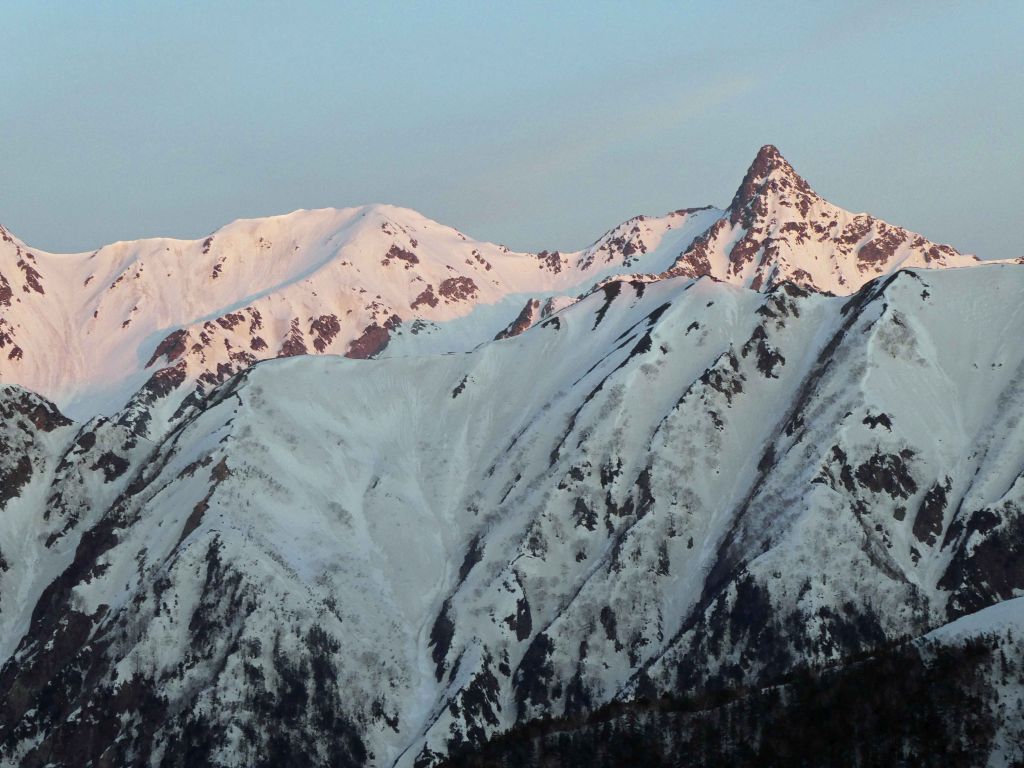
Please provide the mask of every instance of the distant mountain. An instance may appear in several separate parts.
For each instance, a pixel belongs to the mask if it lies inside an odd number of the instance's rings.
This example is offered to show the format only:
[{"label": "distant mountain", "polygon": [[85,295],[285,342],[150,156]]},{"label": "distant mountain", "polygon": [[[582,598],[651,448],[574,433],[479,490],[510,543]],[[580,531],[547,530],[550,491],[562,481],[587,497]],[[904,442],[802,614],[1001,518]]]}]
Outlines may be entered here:
[{"label": "distant mountain", "polygon": [[[585,293],[600,278],[630,272],[649,248],[634,233],[632,242],[614,232],[580,254],[515,253],[502,246],[478,242],[409,210],[380,205],[340,210],[299,211],[285,216],[236,222],[199,241],[161,239],[118,243],[89,254],[55,255],[34,250],[0,229],[0,377],[46,395],[77,416],[116,412],[157,371],[159,386],[189,382],[206,390],[259,360],[303,354],[341,354],[354,358],[378,356],[396,346],[413,352],[468,350],[505,329],[529,294]],[[633,229],[653,245],[664,241],[676,254],[709,226],[719,212],[704,210],[677,213]],[[661,257],[659,266],[667,266],[674,256]]]},{"label": "distant mountain", "polygon": [[978,258],[960,254],[948,245],[937,245],[918,235],[865,214],[852,214],[819,197],[772,145],[762,147],[725,213],[681,255],[668,273],[695,277],[705,275],[758,290],[789,281],[806,288],[838,295],[853,293],[870,280],[898,268],[917,267],[940,268],[972,265]]},{"label": "distant mountain", "polygon": [[436,766],[811,765],[890,764],[1011,765],[1024,759],[1024,413],[1024,272],[1018,264],[981,262],[862,214],[851,215],[819,199],[772,147],[763,147],[728,209],[689,209],[624,223],[578,254],[521,254],[476,242],[408,211],[384,207],[317,211],[232,224],[202,242],[144,241],[66,257],[36,252],[6,234],[2,254],[0,406],[0,765]]},{"label": "distant mountain", "polygon": [[788,281],[813,290],[849,295],[873,278],[903,267],[972,266],[977,260],[863,214],[851,214],[820,199],[772,146],[760,150],[728,209],[684,209],[659,218],[639,216],[609,231],[583,252],[514,253],[499,245],[474,241],[411,210],[379,205],[339,210],[298,211],[284,216],[235,222],[199,241],[157,239],[115,243],[88,254],[49,254],[29,247],[0,227],[0,380],[20,384],[49,398],[76,417],[115,413],[155,374],[151,387],[159,391],[187,383],[206,391],[259,360],[301,354],[341,354],[355,358],[466,351],[489,339],[522,329],[589,292],[597,284],[629,274],[648,281],[669,276],[708,277],[761,290]]}]

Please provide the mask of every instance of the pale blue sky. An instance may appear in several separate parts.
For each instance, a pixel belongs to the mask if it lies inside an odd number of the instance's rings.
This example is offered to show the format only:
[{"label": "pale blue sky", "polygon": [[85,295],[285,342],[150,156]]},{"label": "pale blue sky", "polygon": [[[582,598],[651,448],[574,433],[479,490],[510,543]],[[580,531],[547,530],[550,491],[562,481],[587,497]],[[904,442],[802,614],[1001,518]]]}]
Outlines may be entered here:
[{"label": "pale blue sky", "polygon": [[409,206],[469,234],[522,249],[576,249],[629,216],[705,204],[726,204],[761,143],[774,143],[819,192],[843,207],[867,211],[984,257],[1024,256],[1020,200],[1024,179],[1024,2],[560,2],[366,2],[5,2],[0,50],[0,222],[37,248],[86,251],[108,241],[157,235],[197,238],[234,219],[304,208],[383,202]]}]

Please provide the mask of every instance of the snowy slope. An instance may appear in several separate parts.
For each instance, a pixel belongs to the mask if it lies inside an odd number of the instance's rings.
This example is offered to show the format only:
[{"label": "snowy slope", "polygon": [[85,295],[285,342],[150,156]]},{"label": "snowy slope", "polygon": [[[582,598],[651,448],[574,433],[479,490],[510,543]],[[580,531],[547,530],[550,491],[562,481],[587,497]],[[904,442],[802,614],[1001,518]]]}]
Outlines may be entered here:
[{"label": "snowy slope", "polygon": [[29,594],[59,573],[39,599],[0,604],[18,648],[0,673],[5,698],[0,737],[8,764],[60,762],[85,742],[117,762],[149,764],[192,743],[194,760],[241,766],[299,753],[311,764],[427,765],[463,745],[536,717],[584,712],[616,698],[750,685],[803,664],[835,664],[1023,592],[1024,574],[1016,532],[1024,522],[1023,349],[1009,342],[1024,333],[1024,273],[1013,265],[984,265],[968,270],[900,272],[849,297],[827,297],[786,283],[764,294],[711,280],[616,281],[516,336],[463,354],[364,360],[304,356],[260,364],[216,389],[156,445],[136,440],[113,420],[18,431],[38,442],[41,466],[64,465],[40,474],[41,489],[17,496],[39,516],[39,498],[75,498],[40,515],[38,533],[16,544],[26,566],[1,574],[0,594]]},{"label": "snowy slope", "polygon": [[1024,633],[1024,596],[1003,601],[962,617],[927,634],[926,639],[949,643],[959,642],[988,634],[1005,634],[1008,630],[1018,634]]},{"label": "snowy slope", "polygon": [[296,212],[287,215],[235,222],[198,241],[156,239],[114,243],[89,254],[49,254],[33,249],[0,227],[0,381],[19,384],[50,399],[77,419],[115,412],[157,372],[156,391],[182,388],[169,412],[195,384],[205,391],[258,360],[297,354],[339,353],[355,358],[466,351],[501,334],[516,333],[611,277],[628,274],[647,281],[666,276],[710,277],[763,290],[785,280],[834,294],[849,294],[874,277],[905,266],[940,267],[975,264],[975,259],[863,214],[850,214],[819,198],[772,146],[761,149],[728,209],[683,209],[661,217],[637,217],[607,232],[590,247],[576,253],[515,253],[500,245],[476,241],[410,210],[381,205]]},{"label": "snowy slope", "polygon": [[[381,353],[393,338],[408,338],[414,349],[445,351],[470,349],[503,329],[529,296],[583,291],[605,276],[634,270],[643,260],[641,252],[668,238],[675,254],[708,227],[717,211],[682,212],[635,226],[631,242],[613,232],[582,254],[516,254],[501,246],[478,242],[409,210],[384,205],[351,209],[306,211],[265,219],[234,222],[201,241],[159,239],[109,245],[91,254],[58,255],[35,251],[0,229],[0,380],[23,385],[56,400],[67,412],[84,417],[116,411],[157,369],[183,362],[173,378],[214,385],[259,359],[309,353],[331,353],[363,358]],[[670,257],[651,253],[660,270]]]}]

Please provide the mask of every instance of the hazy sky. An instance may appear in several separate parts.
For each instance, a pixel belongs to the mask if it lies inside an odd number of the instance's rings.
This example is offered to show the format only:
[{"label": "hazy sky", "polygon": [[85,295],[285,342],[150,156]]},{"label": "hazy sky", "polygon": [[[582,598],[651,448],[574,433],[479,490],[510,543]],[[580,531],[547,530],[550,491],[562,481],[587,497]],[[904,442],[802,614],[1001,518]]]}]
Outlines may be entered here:
[{"label": "hazy sky", "polygon": [[864,210],[986,258],[1024,255],[1020,223],[1024,168],[1024,2],[848,2],[409,2],[7,2],[3,4],[0,65],[0,222],[36,248],[85,251],[110,241],[157,235],[197,238],[236,218],[287,212],[294,209],[385,202],[411,207],[469,234],[521,249],[577,249],[629,216],[728,201],[760,145],[773,142],[820,194],[849,209]]}]

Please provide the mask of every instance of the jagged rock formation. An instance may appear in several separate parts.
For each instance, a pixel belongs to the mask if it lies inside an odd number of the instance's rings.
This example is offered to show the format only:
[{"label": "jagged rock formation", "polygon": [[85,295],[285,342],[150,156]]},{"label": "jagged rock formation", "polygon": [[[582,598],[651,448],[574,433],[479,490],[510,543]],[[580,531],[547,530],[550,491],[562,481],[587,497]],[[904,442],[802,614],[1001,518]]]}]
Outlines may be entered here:
[{"label": "jagged rock formation", "polygon": [[890,225],[867,214],[851,214],[821,199],[772,145],[761,148],[725,214],[683,252],[667,274],[693,276],[710,275],[758,290],[787,280],[807,288],[839,294],[851,293],[872,278],[900,267],[945,267],[970,265],[976,258],[963,256],[949,246],[933,244],[921,236]]},{"label": "jagged rock formation", "polygon": [[[188,312],[217,318],[146,336],[128,380],[144,383],[125,403],[102,415],[69,419],[53,402],[12,382],[0,388],[0,763],[6,765],[526,765],[539,758],[564,765],[621,765],[635,758],[637,733],[666,764],[789,764],[820,753],[822,764],[944,754],[964,765],[1021,761],[1019,598],[1024,592],[1024,349],[1012,342],[1024,333],[1024,273],[1018,265],[979,263],[946,250],[920,267],[971,265],[970,269],[900,269],[924,254],[909,236],[883,260],[866,259],[894,229],[873,220],[855,244],[822,240],[799,262],[801,243],[780,244],[795,216],[813,224],[831,211],[771,148],[764,148],[727,211],[704,209],[626,223],[581,254],[494,254],[451,234],[452,252],[426,247],[428,224],[373,255],[386,282],[365,284],[381,305],[348,324],[308,302],[352,298],[329,282],[365,268],[355,244],[333,251],[328,273],[244,301],[196,296]],[[807,713],[822,705],[857,721],[876,710],[853,694],[880,685],[890,716],[904,694],[936,703],[896,723],[880,716],[844,739],[806,727]],[[34,254],[41,294],[14,271],[7,315],[28,360],[51,354],[21,310],[49,290],[48,257]],[[679,267],[699,247],[729,257],[696,280]],[[485,275],[516,275],[530,264],[545,290],[490,283]],[[356,210],[350,226],[403,232]],[[317,212],[323,226],[309,243],[329,236],[342,212]],[[189,258],[218,260],[217,234]],[[159,298],[136,311],[137,322],[166,310]],[[247,338],[252,358],[229,358]],[[286,269],[254,258],[245,269]],[[224,261],[214,283],[241,266]],[[596,282],[569,299],[562,289]],[[801,722],[801,739],[779,742]]]}]

